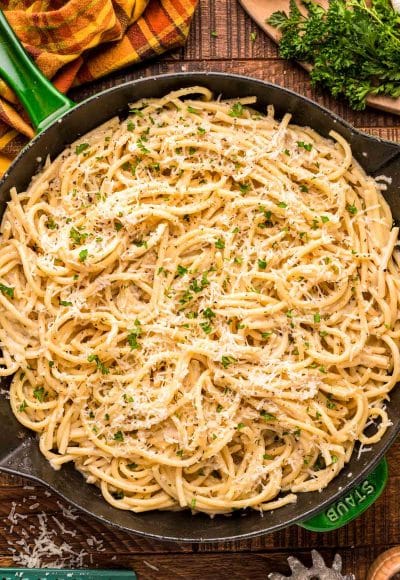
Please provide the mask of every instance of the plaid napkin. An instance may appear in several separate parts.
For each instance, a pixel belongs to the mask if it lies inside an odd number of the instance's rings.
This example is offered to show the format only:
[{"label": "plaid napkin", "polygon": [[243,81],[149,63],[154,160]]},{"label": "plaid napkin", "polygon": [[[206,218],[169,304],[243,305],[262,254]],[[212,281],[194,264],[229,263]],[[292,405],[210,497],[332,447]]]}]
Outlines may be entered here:
[{"label": "plaid napkin", "polygon": [[[166,51],[184,44],[188,35],[190,23],[198,0],[0,0],[0,4],[10,24],[28,52],[45,75],[52,80],[60,91],[65,92],[71,87],[96,79],[120,68],[161,54]],[[14,94],[4,83],[0,80],[0,172],[6,168],[10,161],[34,133]]]}]

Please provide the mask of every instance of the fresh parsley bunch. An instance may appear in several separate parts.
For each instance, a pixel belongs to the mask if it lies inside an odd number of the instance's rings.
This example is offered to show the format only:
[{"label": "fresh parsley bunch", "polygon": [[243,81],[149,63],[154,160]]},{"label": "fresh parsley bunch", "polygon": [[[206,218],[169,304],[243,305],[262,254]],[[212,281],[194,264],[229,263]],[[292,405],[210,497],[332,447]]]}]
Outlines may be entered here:
[{"label": "fresh parsley bunch", "polygon": [[367,95],[381,95],[400,97],[400,15],[392,7],[389,0],[372,0],[368,3],[364,0],[330,0],[327,10],[311,0],[301,0],[307,11],[307,15],[302,15],[295,0],[290,0],[290,10],[288,15],[282,11],[275,12],[267,22],[281,31],[280,54],[285,58],[306,61],[314,66],[310,74],[313,87],[319,83],[328,89],[334,97],[345,96],[353,109],[361,110],[365,108]]}]

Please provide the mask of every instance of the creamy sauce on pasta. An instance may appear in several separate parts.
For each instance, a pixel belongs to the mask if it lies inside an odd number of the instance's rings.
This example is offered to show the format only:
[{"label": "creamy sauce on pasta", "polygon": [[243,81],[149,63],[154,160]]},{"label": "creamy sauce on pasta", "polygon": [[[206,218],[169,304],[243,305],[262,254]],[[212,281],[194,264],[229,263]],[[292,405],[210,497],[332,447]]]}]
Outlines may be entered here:
[{"label": "creamy sauce on pasta", "polygon": [[[356,164],[347,141],[333,131],[327,140],[309,128],[290,125],[290,114],[278,121],[271,106],[265,116],[252,109],[255,98],[216,102],[207,88],[195,87],[134,104],[126,121],[115,118],[79,140],[46,167],[32,181],[26,192],[13,191],[2,222],[0,244],[0,375],[12,375],[11,406],[20,423],[39,433],[41,451],[55,469],[71,461],[89,482],[99,486],[106,500],[118,508],[136,511],[188,508],[213,514],[246,507],[267,511],[295,501],[297,493],[323,489],[349,461],[356,440],[366,445],[380,440],[389,424],[384,403],[399,378],[399,257],[396,249],[398,230],[376,182]],[[373,435],[364,435],[365,426],[377,418],[381,420]]]}]

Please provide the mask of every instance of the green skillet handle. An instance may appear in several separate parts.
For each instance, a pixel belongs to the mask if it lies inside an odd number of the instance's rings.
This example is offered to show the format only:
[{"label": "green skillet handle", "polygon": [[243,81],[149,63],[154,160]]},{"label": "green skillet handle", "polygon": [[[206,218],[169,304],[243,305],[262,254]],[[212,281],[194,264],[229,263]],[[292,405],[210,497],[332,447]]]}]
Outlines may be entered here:
[{"label": "green skillet handle", "polygon": [[59,92],[46,78],[29,58],[9,25],[4,13],[0,9],[0,76],[15,92],[30,117],[35,129],[40,132],[74,106],[73,102]]},{"label": "green skillet handle", "polygon": [[386,459],[383,459],[371,474],[362,482],[358,485],[354,487],[338,501],[332,504],[322,512],[311,518],[298,524],[299,526],[311,531],[322,532],[326,532],[335,530],[347,524],[363,513],[367,509],[376,501],[383,491],[386,485],[388,476],[388,468]]}]

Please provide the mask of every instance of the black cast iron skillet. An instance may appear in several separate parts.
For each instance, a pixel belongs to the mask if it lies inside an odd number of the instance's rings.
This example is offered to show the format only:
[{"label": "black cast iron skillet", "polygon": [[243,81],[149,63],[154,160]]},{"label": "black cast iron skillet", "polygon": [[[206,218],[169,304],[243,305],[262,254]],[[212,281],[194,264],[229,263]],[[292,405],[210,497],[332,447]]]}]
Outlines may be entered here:
[{"label": "black cast iron skillet", "polygon": [[[112,88],[76,106],[54,89],[38,72],[24,53],[0,12],[0,73],[18,94],[30,113],[34,123],[41,132],[24,149],[0,182],[0,216],[4,213],[10,188],[14,186],[20,191],[25,189],[48,155],[53,159],[73,141],[115,115],[126,116],[129,103],[144,97],[160,97],[172,90],[195,85],[202,85],[227,98],[257,96],[257,107],[263,112],[268,104],[273,104],[278,117],[290,111],[296,124],[310,126],[326,137],[332,128],[345,137],[350,143],[355,157],[370,176],[384,174],[393,180],[385,194],[396,221],[400,219],[400,146],[362,134],[328,110],[293,92],[268,83],[242,76],[216,73],[184,73],[145,78]],[[400,430],[400,389],[394,388],[387,411],[393,425],[370,453],[362,453],[358,461],[356,450],[346,468],[320,493],[299,494],[297,502],[261,516],[254,511],[236,512],[230,517],[218,516],[213,519],[201,514],[193,515],[188,511],[135,513],[115,509],[104,500],[96,487],[85,483],[81,475],[69,464],[55,472],[39,451],[36,436],[17,422],[5,397],[0,398],[0,470],[24,476],[45,484],[71,503],[87,513],[106,523],[152,538],[180,541],[215,541],[241,539],[274,531],[297,522],[303,522],[321,511],[329,514],[328,507],[365,479],[378,464]],[[1,379],[0,387],[8,389],[9,379]]]}]

